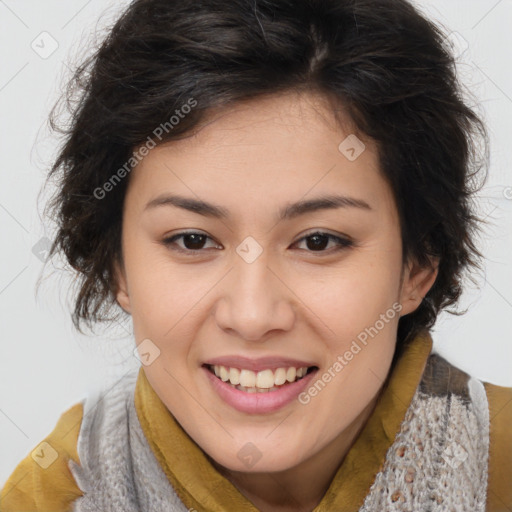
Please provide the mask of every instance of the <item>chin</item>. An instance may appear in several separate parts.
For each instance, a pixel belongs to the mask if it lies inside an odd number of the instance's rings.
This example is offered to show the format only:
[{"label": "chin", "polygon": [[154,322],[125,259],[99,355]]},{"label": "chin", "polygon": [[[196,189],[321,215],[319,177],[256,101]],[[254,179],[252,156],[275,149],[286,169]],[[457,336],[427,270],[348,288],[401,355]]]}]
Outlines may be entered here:
[{"label": "chin", "polygon": [[226,455],[225,451],[218,454],[207,455],[214,463],[214,465],[219,465],[230,471],[246,473],[267,473],[285,471],[294,467],[301,462],[297,460],[296,455],[290,448],[290,454],[280,453],[275,453],[275,447],[270,454],[270,450],[267,454],[265,449],[259,449],[257,443],[248,442],[232,454]]}]

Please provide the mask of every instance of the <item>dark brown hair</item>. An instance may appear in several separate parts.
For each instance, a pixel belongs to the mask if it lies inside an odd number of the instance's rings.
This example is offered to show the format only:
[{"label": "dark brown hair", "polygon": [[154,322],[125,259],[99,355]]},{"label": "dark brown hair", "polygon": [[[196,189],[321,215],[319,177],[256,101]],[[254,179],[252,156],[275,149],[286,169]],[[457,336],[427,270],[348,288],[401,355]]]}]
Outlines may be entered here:
[{"label": "dark brown hair", "polygon": [[[400,218],[404,262],[410,256],[422,265],[428,265],[430,256],[440,257],[437,279],[417,310],[399,319],[398,343],[404,343],[422,329],[432,327],[440,310],[456,303],[462,291],[463,270],[481,268],[474,236],[479,225],[471,204],[479,171],[486,171],[487,135],[482,121],[463,98],[454,59],[443,32],[405,0],[137,0],[129,5],[95,53],[78,67],[64,97],[72,122],[65,128],[59,126],[53,111],[50,125],[66,137],[49,175],[59,186],[48,206],[58,229],[49,255],[61,252],[80,278],[72,320],[79,331],[83,320],[90,327],[96,322],[112,320],[123,313],[115,299],[114,263],[121,260],[122,205],[130,174],[126,166],[136,149],[151,139],[160,143],[187,136],[210,109],[229,106],[246,99],[295,90],[313,90],[341,102],[359,132],[377,141],[381,170],[393,190]],[[169,120],[193,97],[195,106],[175,124]],[[126,171],[109,189],[107,197],[99,192],[123,166]],[[166,127],[159,136],[154,131],[161,125]]]}]

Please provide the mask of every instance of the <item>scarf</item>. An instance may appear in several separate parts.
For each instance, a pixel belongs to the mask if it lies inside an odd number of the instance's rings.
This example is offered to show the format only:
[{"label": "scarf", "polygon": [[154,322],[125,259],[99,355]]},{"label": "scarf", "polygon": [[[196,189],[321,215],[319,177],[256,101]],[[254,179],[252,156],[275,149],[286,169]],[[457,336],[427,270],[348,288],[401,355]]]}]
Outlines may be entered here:
[{"label": "scarf", "polygon": [[[434,352],[429,355],[409,398],[396,375],[407,375],[411,359],[431,349],[431,338],[427,333],[420,336],[407,348],[387,382],[374,412],[340,467],[323,499],[313,512],[375,512],[416,511],[429,512],[460,511],[485,512],[487,485],[489,445],[489,422],[488,403],[483,383],[460,370]],[[150,386],[142,367],[126,374],[107,392],[99,390],[84,401],[84,412],[77,447],[81,465],[69,460],[69,468],[84,495],[73,502],[73,512],[162,512],[206,512],[239,511],[257,512],[257,508],[211,466],[206,456],[175,420]],[[372,430],[377,417],[392,443],[381,456],[379,445],[373,445]],[[347,479],[354,480],[353,484],[367,490],[363,503],[354,508],[344,490]],[[375,475],[369,475],[356,469],[361,458],[358,453],[369,458],[383,458]],[[388,418],[376,412],[386,407],[393,400],[400,404],[404,412],[400,417]],[[150,418],[153,408],[166,417],[165,424],[151,423]],[[168,442],[165,451],[155,440],[159,436]]]}]

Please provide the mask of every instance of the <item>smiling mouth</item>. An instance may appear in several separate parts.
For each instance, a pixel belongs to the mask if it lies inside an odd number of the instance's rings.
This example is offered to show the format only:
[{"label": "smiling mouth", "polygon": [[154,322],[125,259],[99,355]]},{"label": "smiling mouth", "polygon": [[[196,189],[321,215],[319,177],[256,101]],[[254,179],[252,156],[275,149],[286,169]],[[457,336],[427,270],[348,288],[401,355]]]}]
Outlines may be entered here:
[{"label": "smiling mouth", "polygon": [[281,368],[274,370],[269,369],[256,372],[249,370],[218,365],[202,365],[220,380],[234,388],[249,393],[264,393],[276,391],[298,381],[319,368],[315,366],[296,368],[295,367]]}]

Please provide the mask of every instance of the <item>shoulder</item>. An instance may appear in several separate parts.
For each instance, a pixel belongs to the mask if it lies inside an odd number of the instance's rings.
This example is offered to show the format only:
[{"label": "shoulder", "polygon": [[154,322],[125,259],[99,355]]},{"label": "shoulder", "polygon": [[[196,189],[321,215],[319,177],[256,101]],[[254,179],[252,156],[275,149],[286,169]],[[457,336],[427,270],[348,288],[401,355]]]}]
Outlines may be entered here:
[{"label": "shoulder", "polygon": [[486,382],[482,382],[486,391],[489,407],[490,433],[488,489],[488,503],[487,512],[498,512],[502,510],[512,510],[512,387],[503,387]]},{"label": "shoulder", "polygon": [[68,461],[72,460],[78,464],[80,463],[77,451],[77,443],[83,416],[83,401],[67,409],[60,417],[51,433],[38,444],[31,451],[17,466],[8,479],[0,493],[0,509],[4,512],[18,512],[23,510],[40,511],[56,511],[63,512],[69,510],[72,502],[82,494],[75,481],[68,466]]}]

